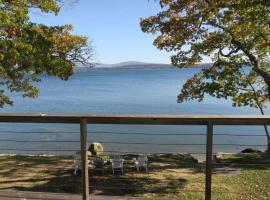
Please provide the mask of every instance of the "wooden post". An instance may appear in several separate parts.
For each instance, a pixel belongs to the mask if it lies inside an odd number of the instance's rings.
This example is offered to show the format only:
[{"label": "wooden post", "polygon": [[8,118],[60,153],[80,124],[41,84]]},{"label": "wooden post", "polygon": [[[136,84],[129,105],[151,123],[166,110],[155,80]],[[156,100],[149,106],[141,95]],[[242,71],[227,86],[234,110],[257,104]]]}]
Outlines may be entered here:
[{"label": "wooden post", "polygon": [[212,164],[212,159],[213,141],[213,127],[212,123],[209,122],[207,125],[207,136],[206,153],[206,161],[205,178],[205,200],[211,200],[211,188]]},{"label": "wooden post", "polygon": [[87,145],[87,123],[86,119],[82,119],[80,122],[80,133],[81,151],[81,159],[82,177],[82,185],[83,189],[82,200],[89,200],[89,186],[88,169],[88,155],[87,150],[88,152]]}]

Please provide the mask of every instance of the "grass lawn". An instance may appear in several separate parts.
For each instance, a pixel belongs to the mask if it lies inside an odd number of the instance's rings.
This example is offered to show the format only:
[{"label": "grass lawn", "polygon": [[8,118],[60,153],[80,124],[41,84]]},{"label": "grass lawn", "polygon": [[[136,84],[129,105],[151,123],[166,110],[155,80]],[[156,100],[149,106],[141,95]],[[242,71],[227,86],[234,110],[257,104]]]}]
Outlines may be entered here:
[{"label": "grass lawn", "polygon": [[[132,155],[125,156],[125,164],[124,175],[112,175],[109,163],[103,175],[97,174],[90,168],[90,189],[92,194],[117,195],[152,197],[156,197],[168,199],[195,200],[204,199],[204,165],[189,155],[177,154],[165,154],[149,156],[149,171],[136,172],[132,163]],[[78,193],[81,191],[80,175],[73,175],[73,157],[47,156],[10,156],[4,155],[0,157],[0,189],[11,189],[35,191]],[[213,173],[212,185],[213,191],[213,199],[228,200],[234,200],[238,199],[247,200],[270,200],[270,155],[254,153],[252,154],[246,154],[224,155],[215,166]]]}]

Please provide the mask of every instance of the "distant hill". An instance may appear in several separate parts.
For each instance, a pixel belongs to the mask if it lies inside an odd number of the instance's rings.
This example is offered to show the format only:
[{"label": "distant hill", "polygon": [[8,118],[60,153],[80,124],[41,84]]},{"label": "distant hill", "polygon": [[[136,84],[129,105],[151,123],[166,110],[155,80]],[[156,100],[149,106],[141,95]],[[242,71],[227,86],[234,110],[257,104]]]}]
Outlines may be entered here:
[{"label": "distant hill", "polygon": [[149,63],[133,61],[126,61],[128,62],[124,62],[112,64],[105,64],[99,63],[94,66],[94,68],[146,68],[165,67],[175,67],[169,64],[165,64]]},{"label": "distant hill", "polygon": [[[77,65],[77,68],[80,69],[86,69],[93,68],[97,69],[102,68],[132,68],[130,69],[139,68],[175,68],[177,67],[170,64],[169,64],[149,63],[133,61],[126,61],[128,62],[124,62],[112,64],[97,63],[93,63],[91,66],[81,65]],[[190,66],[193,67],[198,67],[207,68],[213,64],[209,63],[203,63],[195,66]]]}]

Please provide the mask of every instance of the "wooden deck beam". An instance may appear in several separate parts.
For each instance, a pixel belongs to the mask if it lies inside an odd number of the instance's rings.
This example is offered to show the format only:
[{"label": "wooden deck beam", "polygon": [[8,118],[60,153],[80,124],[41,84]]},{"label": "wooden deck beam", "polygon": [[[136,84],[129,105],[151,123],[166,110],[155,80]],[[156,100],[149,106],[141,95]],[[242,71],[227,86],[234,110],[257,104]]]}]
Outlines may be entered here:
[{"label": "wooden deck beam", "polygon": [[87,123],[94,124],[115,124],[138,125],[207,125],[210,120],[213,125],[270,125],[270,115],[210,115],[93,115],[71,114],[40,114],[8,113],[0,113],[0,122],[28,123],[80,123],[81,119],[85,119]]}]

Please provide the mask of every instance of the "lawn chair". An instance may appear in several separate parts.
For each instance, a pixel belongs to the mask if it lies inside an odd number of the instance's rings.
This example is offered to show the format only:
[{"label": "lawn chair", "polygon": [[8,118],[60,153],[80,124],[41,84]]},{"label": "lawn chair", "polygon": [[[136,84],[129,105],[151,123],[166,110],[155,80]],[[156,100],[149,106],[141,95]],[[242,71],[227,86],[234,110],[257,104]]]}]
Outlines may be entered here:
[{"label": "lawn chair", "polygon": [[112,169],[113,174],[115,174],[116,171],[120,171],[123,176],[123,171],[124,159],[123,159],[119,156],[113,159],[111,159]]},{"label": "lawn chair", "polygon": [[134,161],[135,167],[137,170],[138,172],[140,168],[141,167],[145,168],[146,172],[148,171],[148,167],[147,163],[148,165],[148,160],[147,155],[141,155],[143,154],[139,155],[138,156],[138,157],[133,159]]},{"label": "lawn chair", "polygon": [[[81,162],[81,151],[77,151],[74,156],[74,173],[73,171],[74,175],[76,175],[78,171],[82,169]],[[88,156],[90,154],[91,156],[90,152],[87,151]],[[88,165],[90,161],[88,159]]]},{"label": "lawn chair", "polygon": [[96,157],[94,161],[93,159],[93,164],[95,168],[94,167],[95,172],[101,172],[102,176],[104,174],[105,166],[106,161],[105,161],[100,157]]},{"label": "lawn chair", "polygon": [[75,153],[74,160],[74,175],[78,174],[77,173],[77,171],[81,170],[81,153],[82,152],[78,151]]}]

